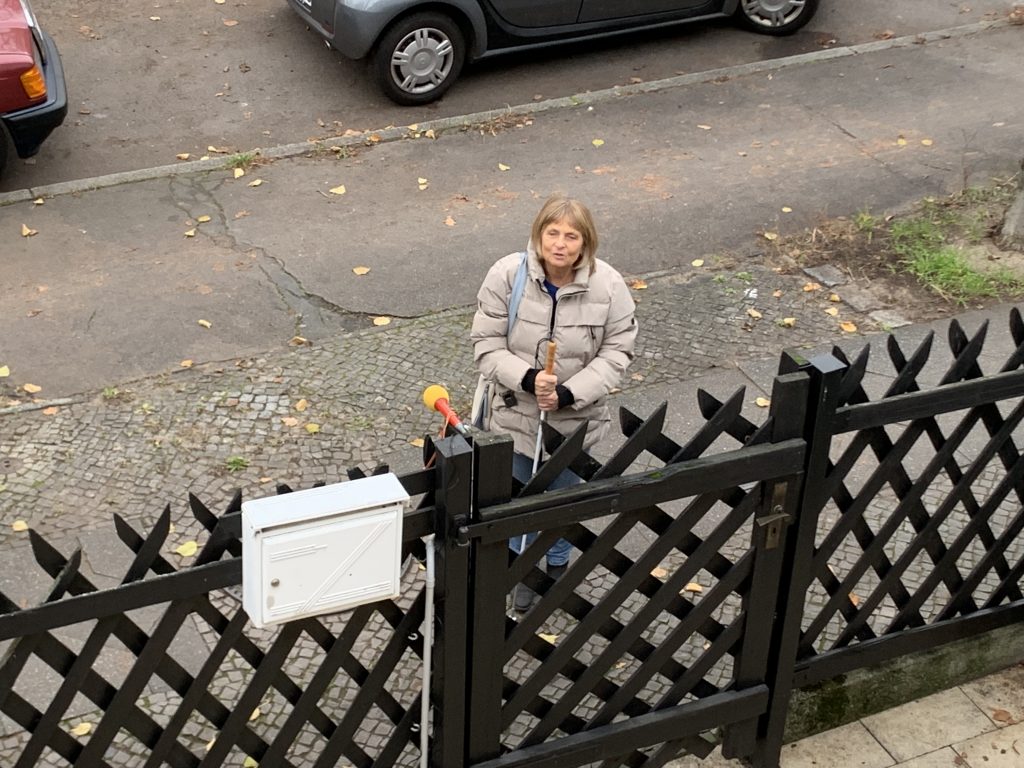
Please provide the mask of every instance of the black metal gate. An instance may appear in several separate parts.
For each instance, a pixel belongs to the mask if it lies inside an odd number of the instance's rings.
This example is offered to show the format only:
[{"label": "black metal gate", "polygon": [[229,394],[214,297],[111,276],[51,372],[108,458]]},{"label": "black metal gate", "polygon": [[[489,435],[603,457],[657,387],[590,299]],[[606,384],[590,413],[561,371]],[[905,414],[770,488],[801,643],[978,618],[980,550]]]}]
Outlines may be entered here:
[{"label": "black metal gate", "polygon": [[[67,556],[32,532],[32,550],[52,581],[41,603],[28,609],[0,593],[0,764],[24,768],[35,765],[210,767],[229,765],[411,767],[420,761],[420,714],[425,594],[415,561],[423,559],[424,537],[436,536],[438,565],[435,671],[429,697],[429,762],[436,768],[571,768],[575,766],[658,768],[681,754],[707,755],[715,745],[762,768],[777,767],[792,691],[862,667],[1024,620],[1024,456],[1018,447],[1024,415],[1024,322],[1014,309],[1004,353],[985,351],[987,325],[969,337],[955,321],[949,328],[950,361],[937,361],[929,335],[908,355],[890,338],[887,370],[865,350],[851,361],[839,349],[810,361],[784,354],[765,422],[758,427],[743,416],[744,390],[723,401],[699,392],[702,426],[682,444],[665,435],[666,405],[645,419],[621,411],[622,445],[600,460],[582,450],[584,434],[545,434],[551,457],[528,486],[513,488],[511,442],[503,436],[449,437],[427,446],[429,468],[400,478],[419,504],[404,520],[404,551],[411,559],[403,598],[256,632],[230,592],[241,582],[240,495],[218,516],[192,497],[191,512],[206,533],[193,562],[180,568],[165,556],[170,520],[166,511],[147,534],[115,517],[116,533],[132,554],[120,586],[101,591],[82,574],[80,551]],[[544,569],[544,552],[561,537],[578,553],[555,580]],[[521,582],[539,594],[536,604],[521,616],[507,610],[510,592]],[[538,493],[567,467],[587,481],[570,489]],[[536,530],[539,537],[518,556],[510,552],[507,540]],[[982,373],[983,351],[1000,367],[994,375]]]}]

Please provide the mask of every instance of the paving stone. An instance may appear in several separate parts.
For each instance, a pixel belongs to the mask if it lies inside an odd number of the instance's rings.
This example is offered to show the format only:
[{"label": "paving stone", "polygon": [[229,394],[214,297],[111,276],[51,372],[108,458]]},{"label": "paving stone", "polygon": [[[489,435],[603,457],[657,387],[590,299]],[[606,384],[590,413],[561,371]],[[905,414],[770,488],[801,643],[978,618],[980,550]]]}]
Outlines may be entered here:
[{"label": "paving stone", "polygon": [[846,284],[849,278],[846,274],[832,265],[826,265],[805,268],[804,271],[807,275],[822,285],[829,288]]},{"label": "paving stone", "polygon": [[887,768],[897,762],[860,722],[855,722],[830,731],[813,736],[783,747],[779,768]]},{"label": "paving stone", "polygon": [[963,756],[969,766],[984,766],[984,768],[1019,768],[1024,762],[1024,724],[1017,724],[955,744],[954,749]]},{"label": "paving stone", "polygon": [[938,748],[955,744],[977,735],[996,730],[995,726],[960,689],[951,689],[863,719],[863,723],[884,748],[898,761],[905,761],[933,751]]}]

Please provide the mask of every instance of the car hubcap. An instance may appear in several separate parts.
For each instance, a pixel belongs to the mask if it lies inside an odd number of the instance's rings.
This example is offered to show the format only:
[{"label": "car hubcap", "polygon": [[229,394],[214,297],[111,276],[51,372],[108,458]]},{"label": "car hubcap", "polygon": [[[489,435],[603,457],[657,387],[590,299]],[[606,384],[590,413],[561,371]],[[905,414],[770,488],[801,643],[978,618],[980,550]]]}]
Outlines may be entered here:
[{"label": "car hubcap", "polygon": [[778,28],[790,23],[800,16],[805,8],[806,0],[742,0],[743,10],[747,17],[757,25],[772,28]]},{"label": "car hubcap", "polygon": [[436,88],[445,80],[451,71],[454,59],[454,48],[449,37],[440,30],[432,28],[423,28],[415,30],[403,38],[396,47],[391,57],[391,71],[394,82],[405,92],[415,94],[427,92]]}]

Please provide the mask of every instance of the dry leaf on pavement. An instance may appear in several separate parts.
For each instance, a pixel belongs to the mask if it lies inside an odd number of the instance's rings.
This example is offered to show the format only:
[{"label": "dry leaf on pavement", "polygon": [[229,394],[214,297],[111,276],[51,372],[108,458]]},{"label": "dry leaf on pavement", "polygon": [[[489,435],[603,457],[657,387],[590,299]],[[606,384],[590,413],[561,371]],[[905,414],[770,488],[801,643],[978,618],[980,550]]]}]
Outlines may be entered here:
[{"label": "dry leaf on pavement", "polygon": [[316,434],[320,432],[320,425],[316,423],[307,423],[305,426],[305,430],[310,434]]},{"label": "dry leaf on pavement", "polygon": [[183,543],[173,551],[183,557],[190,557],[196,554],[198,550],[198,545],[196,541],[191,540]]},{"label": "dry leaf on pavement", "polygon": [[39,393],[42,389],[42,387],[33,383],[25,383],[22,388],[28,393],[33,394]]},{"label": "dry leaf on pavement", "polygon": [[630,288],[637,290],[643,290],[648,288],[648,284],[642,279],[634,279],[630,284]]},{"label": "dry leaf on pavement", "polygon": [[21,227],[21,233],[22,237],[30,237],[38,234],[38,230],[33,229],[29,227],[23,223]]},{"label": "dry leaf on pavement", "polygon": [[383,326],[387,325],[391,323],[391,317],[385,316],[379,316],[373,318],[372,323],[376,326]]},{"label": "dry leaf on pavement", "polygon": [[26,521],[18,519],[20,520],[15,520],[11,527],[13,531],[18,532],[23,532],[27,531],[29,527]]},{"label": "dry leaf on pavement", "polygon": [[756,319],[760,319],[763,317],[762,313],[754,308],[752,307],[747,309],[747,313],[751,318]]},{"label": "dry leaf on pavement", "polygon": [[309,404],[305,398],[301,398],[295,405],[295,410],[300,412],[304,412],[308,408]]},{"label": "dry leaf on pavement", "polygon": [[346,189],[345,185],[340,185],[330,189],[329,190],[330,193],[336,195],[342,195],[346,194]]},{"label": "dry leaf on pavement", "polygon": [[840,323],[840,327],[844,332],[851,333],[856,332],[857,328],[856,324],[850,321],[845,321]]},{"label": "dry leaf on pavement", "polygon": [[353,273],[358,276],[362,276],[367,274],[372,270],[368,267],[364,266],[357,266],[352,269]]},{"label": "dry leaf on pavement", "polygon": [[695,259],[691,262],[691,266],[698,268],[702,267],[705,263],[705,259]]}]

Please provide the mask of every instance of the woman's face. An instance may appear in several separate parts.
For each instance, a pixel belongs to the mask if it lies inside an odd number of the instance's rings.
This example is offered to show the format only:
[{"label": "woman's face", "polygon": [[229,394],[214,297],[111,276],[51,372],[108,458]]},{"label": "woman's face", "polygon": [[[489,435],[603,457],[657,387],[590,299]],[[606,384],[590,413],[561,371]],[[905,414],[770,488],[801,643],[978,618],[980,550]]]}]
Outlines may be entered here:
[{"label": "woman's face", "polygon": [[550,223],[543,229],[541,239],[541,257],[546,269],[549,273],[564,274],[572,271],[583,250],[584,240],[582,234],[564,219]]}]

